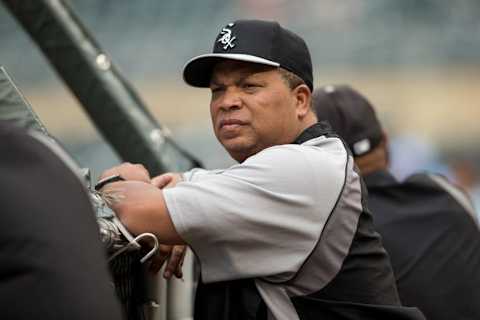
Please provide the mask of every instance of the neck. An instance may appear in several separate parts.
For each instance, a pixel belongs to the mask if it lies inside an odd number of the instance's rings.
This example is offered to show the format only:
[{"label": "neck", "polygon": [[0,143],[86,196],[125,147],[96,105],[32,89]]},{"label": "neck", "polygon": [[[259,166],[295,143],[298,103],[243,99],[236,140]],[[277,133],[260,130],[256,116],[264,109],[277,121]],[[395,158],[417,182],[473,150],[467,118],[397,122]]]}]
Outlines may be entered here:
[{"label": "neck", "polygon": [[300,128],[298,134],[299,135],[305,130],[318,122],[318,120],[315,114],[311,111],[307,113],[300,124]]},{"label": "neck", "polygon": [[362,176],[365,176],[379,170],[386,170],[388,167],[388,161],[385,147],[383,143],[382,143],[369,153],[363,156],[355,157],[355,162],[359,169]]},{"label": "neck", "polygon": [[[296,127],[296,129],[292,131],[292,135],[284,137],[284,140],[280,142],[277,142],[277,144],[285,144],[292,143],[293,141],[297,141],[293,143],[298,143],[298,139],[304,131],[318,122],[315,114],[311,111],[303,117]],[[237,154],[229,151],[230,156],[238,162],[241,163],[254,154],[264,149],[254,149],[250,152]]]}]

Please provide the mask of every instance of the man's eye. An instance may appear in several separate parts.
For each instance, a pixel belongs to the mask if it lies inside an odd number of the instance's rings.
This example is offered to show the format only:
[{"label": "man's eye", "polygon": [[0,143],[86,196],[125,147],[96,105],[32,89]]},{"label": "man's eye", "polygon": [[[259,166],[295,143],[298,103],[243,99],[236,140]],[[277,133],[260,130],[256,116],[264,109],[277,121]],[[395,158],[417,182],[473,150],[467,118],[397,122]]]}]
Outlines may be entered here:
[{"label": "man's eye", "polygon": [[246,83],[242,86],[246,89],[252,90],[260,87],[261,86],[255,83]]},{"label": "man's eye", "polygon": [[211,92],[216,94],[217,93],[218,93],[224,90],[222,87],[213,87],[212,89],[211,87]]}]

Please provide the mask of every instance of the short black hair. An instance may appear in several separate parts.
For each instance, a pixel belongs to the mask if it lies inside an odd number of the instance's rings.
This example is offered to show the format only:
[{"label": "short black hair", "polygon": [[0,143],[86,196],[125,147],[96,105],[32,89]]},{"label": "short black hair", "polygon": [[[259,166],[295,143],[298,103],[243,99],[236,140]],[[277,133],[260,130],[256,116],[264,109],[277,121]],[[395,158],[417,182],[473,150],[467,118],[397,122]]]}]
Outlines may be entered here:
[{"label": "short black hair", "polygon": [[306,84],[304,80],[292,72],[289,71],[283,68],[279,68],[279,71],[283,79],[290,88],[291,89],[293,89],[302,84]]}]

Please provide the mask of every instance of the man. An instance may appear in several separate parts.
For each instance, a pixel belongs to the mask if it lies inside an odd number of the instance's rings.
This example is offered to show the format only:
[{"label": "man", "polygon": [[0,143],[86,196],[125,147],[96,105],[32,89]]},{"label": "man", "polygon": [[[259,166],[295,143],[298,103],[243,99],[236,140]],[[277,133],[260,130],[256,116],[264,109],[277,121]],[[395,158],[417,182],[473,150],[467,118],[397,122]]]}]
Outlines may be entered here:
[{"label": "man", "polygon": [[314,92],[314,102],[319,120],[327,120],[336,132],[344,139],[354,153],[355,159],[368,190],[368,207],[372,210],[375,226],[383,238],[383,243],[390,256],[397,281],[397,285],[401,301],[407,305],[415,305],[424,313],[427,319],[480,319],[480,238],[480,234],[469,199],[458,189],[441,176],[426,173],[412,175],[402,182],[397,181],[388,171],[388,140],[371,104],[359,93],[347,86],[327,86]]},{"label": "man", "polygon": [[90,319],[121,319],[120,310],[108,272],[104,251],[99,238],[98,228],[88,195],[80,180],[61,158],[66,158],[63,154],[59,156],[48,141],[27,133],[0,120],[0,202],[2,206],[0,217],[0,308],[1,318],[19,320],[42,319],[48,320],[61,319],[85,320]]},{"label": "man", "polygon": [[353,161],[340,139],[332,136],[317,120],[311,106],[313,80],[310,54],[303,39],[274,22],[242,20],[226,25],[216,38],[212,53],[195,57],[186,64],[183,75],[186,82],[194,87],[209,87],[212,93],[210,107],[213,127],[216,137],[238,164],[224,170],[211,171],[196,169],[180,175],[164,175],[152,180],[157,187],[177,183],[175,187],[161,190],[149,183],[149,176],[141,169],[129,164],[110,169],[102,175],[103,181],[113,180],[101,190],[119,199],[111,205],[120,218],[133,233],[153,232],[163,244],[188,244],[194,251],[200,265],[202,283],[197,294],[195,319],[328,319],[339,317],[343,319],[404,319],[423,318],[416,309],[400,306],[388,257],[381,244],[378,234],[373,231],[370,214],[363,209],[360,177],[353,169]]}]

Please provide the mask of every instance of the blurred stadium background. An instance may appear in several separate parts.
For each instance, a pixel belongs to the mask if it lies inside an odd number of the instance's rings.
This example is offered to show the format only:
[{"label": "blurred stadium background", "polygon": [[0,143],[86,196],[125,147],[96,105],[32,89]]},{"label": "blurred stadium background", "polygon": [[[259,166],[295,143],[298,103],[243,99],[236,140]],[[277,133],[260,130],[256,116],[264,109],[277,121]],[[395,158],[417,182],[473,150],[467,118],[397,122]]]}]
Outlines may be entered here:
[{"label": "blurred stadium background", "polygon": [[[169,128],[180,144],[195,154],[210,168],[227,166],[233,162],[223,151],[211,132],[208,111],[209,91],[186,87],[181,78],[182,65],[192,56],[209,51],[215,36],[226,23],[239,18],[258,18],[276,20],[304,37],[311,50],[315,72],[315,86],[334,83],[347,83],[366,95],[376,107],[392,142],[392,164],[397,176],[402,177],[414,170],[430,169],[445,174],[466,186],[474,194],[478,193],[477,181],[480,164],[480,150],[477,138],[480,134],[480,19],[480,0],[404,0],[400,1],[370,0],[229,0],[168,1],[148,0],[69,0],[71,5],[100,44],[136,88],[158,120]],[[82,166],[94,168],[94,175],[120,161],[98,134],[82,110],[14,19],[0,5],[0,64],[7,68],[47,127],[75,156]]]}]

